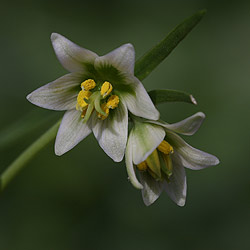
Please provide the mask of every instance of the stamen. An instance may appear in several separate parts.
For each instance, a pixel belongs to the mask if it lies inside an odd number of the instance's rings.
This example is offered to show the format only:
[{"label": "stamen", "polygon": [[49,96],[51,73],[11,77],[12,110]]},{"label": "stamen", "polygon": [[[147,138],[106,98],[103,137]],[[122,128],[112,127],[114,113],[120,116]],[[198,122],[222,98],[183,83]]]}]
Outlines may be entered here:
[{"label": "stamen", "polygon": [[[94,102],[95,108],[97,112],[104,116],[106,116],[106,112],[104,112],[101,106],[101,95],[99,91],[98,91],[93,94],[95,95],[94,98],[95,96]],[[106,103],[105,104],[106,106]]]},{"label": "stamen", "polygon": [[148,158],[146,160],[147,166],[148,164],[149,169],[151,169],[154,174],[156,174],[159,179],[161,178],[161,169],[160,162],[157,150],[154,150],[150,156],[148,156]]},{"label": "stamen", "polygon": [[84,101],[87,100],[88,100],[92,93],[89,91],[85,91],[81,90],[78,95],[77,98],[77,100],[76,109],[82,111],[87,108],[88,105],[89,104]]},{"label": "stamen", "polygon": [[167,155],[172,154],[174,152],[173,148],[167,141],[163,140],[157,148],[159,151]]},{"label": "stamen", "polygon": [[101,89],[101,96],[104,98],[110,94],[113,88],[111,84],[107,81],[105,81],[102,86]]},{"label": "stamen", "polygon": [[172,160],[170,155],[163,154],[162,153],[165,164],[162,165],[162,169],[163,171],[167,176],[169,178],[172,176],[173,168]]},{"label": "stamen", "polygon": [[167,155],[163,153],[159,153],[159,154],[161,161],[161,167],[162,171],[166,174],[167,178],[169,179],[173,173],[173,165],[171,157],[171,155]]},{"label": "stamen", "polygon": [[85,81],[81,83],[81,86],[82,90],[88,91],[96,87],[96,84],[94,80],[90,79],[86,80]]},{"label": "stamen", "polygon": [[140,163],[137,165],[138,170],[142,171],[146,171],[147,169],[147,165],[146,161],[144,161]]},{"label": "stamen", "polygon": [[83,122],[86,123],[90,117],[90,114],[91,116],[93,109],[94,111],[94,107],[93,103],[91,103],[88,105],[88,109],[87,107],[86,113],[84,117]]},{"label": "stamen", "polygon": [[109,109],[106,104],[107,103],[103,103],[101,106],[102,110],[104,111],[106,115],[102,115],[101,113],[98,113],[98,118],[102,119],[103,120],[107,118],[109,114]]},{"label": "stamen", "polygon": [[119,97],[117,95],[114,95],[110,96],[107,102],[107,107],[111,109],[114,109],[118,106],[119,102]]}]

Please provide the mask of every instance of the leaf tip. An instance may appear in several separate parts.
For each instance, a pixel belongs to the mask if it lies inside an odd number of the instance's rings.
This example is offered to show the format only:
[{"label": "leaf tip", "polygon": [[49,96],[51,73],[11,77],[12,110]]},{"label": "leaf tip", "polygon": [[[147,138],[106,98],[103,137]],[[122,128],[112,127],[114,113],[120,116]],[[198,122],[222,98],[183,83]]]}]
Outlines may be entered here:
[{"label": "leaf tip", "polygon": [[190,99],[193,104],[196,105],[197,105],[197,102],[195,98],[191,95],[190,94]]}]

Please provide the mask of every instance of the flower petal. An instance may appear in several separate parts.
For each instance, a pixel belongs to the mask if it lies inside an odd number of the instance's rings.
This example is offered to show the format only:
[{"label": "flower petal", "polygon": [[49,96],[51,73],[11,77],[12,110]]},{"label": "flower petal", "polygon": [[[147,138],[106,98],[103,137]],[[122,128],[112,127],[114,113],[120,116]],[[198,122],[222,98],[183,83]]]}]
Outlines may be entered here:
[{"label": "flower petal", "polygon": [[56,80],[41,87],[37,89],[31,93],[26,97],[30,102],[40,107],[53,110],[67,110],[74,109],[76,104],[77,95],[79,91],[79,87],[83,76],[78,73],[71,73],[61,77]]},{"label": "flower petal", "polygon": [[123,102],[127,104],[126,105],[131,113],[137,116],[152,120],[158,120],[160,115],[159,116],[159,111],[156,109],[147,92],[141,82],[135,77],[131,77],[128,81],[128,83],[132,84],[132,88],[134,89],[134,94],[128,93],[121,93],[121,97]]},{"label": "flower petal", "polygon": [[202,123],[205,118],[205,114],[201,112],[199,112],[179,122],[173,124],[169,124],[163,121],[149,121],[149,122],[160,125],[164,127],[177,133],[179,133],[185,135],[193,135],[198,130]]},{"label": "flower petal", "polygon": [[55,145],[55,153],[60,156],[70,150],[86,137],[91,133],[91,123],[90,119],[87,123],[83,123],[83,119],[81,118],[81,114],[79,111],[75,110],[71,110],[66,112],[62,120],[59,130],[57,134]]},{"label": "flower petal", "polygon": [[56,33],[52,33],[51,38],[52,44],[53,46],[58,59],[61,63],[64,68],[71,72],[78,72],[76,71],[82,72],[86,69],[86,65],[89,64],[94,64],[94,60],[99,56],[97,54],[89,50],[83,48],[77,45],[61,35]]},{"label": "flower petal", "polygon": [[101,147],[108,156],[112,158],[116,162],[120,162],[123,158],[127,141],[128,119],[128,114],[126,108],[121,102],[118,107],[113,111],[114,113],[109,115],[109,117],[104,120],[99,120],[96,114],[92,115],[93,117],[93,132]]},{"label": "flower petal", "polygon": [[173,162],[173,173],[171,177],[170,178],[170,182],[165,181],[164,184],[164,189],[172,200],[178,205],[180,206],[184,206],[185,204],[187,187],[186,180],[186,176],[184,167],[182,166],[180,160],[179,162],[177,158],[176,160],[173,154],[172,158]]},{"label": "flower petal", "polygon": [[104,66],[111,65],[115,68],[124,73],[133,75],[134,73],[135,52],[133,45],[128,43],[129,44],[125,44],[118,48],[103,56],[99,57],[95,60],[95,68],[103,67]]},{"label": "flower petal", "polygon": [[184,167],[196,170],[202,169],[210,166],[217,165],[219,162],[218,158],[210,154],[194,148],[188,144],[180,137],[174,133],[172,132],[167,132],[167,139],[172,146],[173,146],[175,151],[180,155],[181,160]]},{"label": "flower petal", "polygon": [[143,186],[142,193],[143,200],[146,206],[148,206],[155,202],[159,197],[163,189],[163,182],[159,181],[157,181],[153,178],[146,172],[140,172],[140,180]]},{"label": "flower petal", "polygon": [[133,148],[133,163],[137,165],[147,159],[147,158],[158,146],[164,139],[165,135],[165,132],[163,128],[157,125],[135,121],[135,123],[131,133],[133,133],[133,142],[132,140]]},{"label": "flower petal", "polygon": [[126,167],[129,179],[129,180],[134,187],[138,189],[142,189],[143,187],[139,181],[138,180],[136,176],[134,167],[132,159],[133,151],[133,133],[130,133],[127,144],[125,156]]}]

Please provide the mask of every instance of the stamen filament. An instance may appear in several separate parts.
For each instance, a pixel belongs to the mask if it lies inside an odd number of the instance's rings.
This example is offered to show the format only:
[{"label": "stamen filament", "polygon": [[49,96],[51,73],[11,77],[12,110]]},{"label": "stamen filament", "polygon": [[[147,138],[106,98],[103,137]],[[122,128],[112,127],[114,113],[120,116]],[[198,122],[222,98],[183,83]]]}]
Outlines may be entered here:
[{"label": "stamen filament", "polygon": [[83,121],[85,124],[88,120],[90,116],[91,115],[94,108],[94,104],[91,102],[88,106],[86,113],[84,117]]},{"label": "stamen filament", "polygon": [[96,111],[102,115],[104,116],[108,116],[107,115],[103,110],[101,107],[101,103],[100,105],[101,99],[101,94],[98,92],[97,91],[98,94],[95,99],[94,103]]}]

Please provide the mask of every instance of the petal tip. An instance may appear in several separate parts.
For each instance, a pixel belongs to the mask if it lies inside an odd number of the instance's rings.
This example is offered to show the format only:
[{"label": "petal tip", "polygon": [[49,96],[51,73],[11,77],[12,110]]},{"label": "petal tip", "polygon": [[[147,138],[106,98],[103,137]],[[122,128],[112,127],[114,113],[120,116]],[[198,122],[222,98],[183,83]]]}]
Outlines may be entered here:
[{"label": "petal tip", "polygon": [[[55,155],[60,156],[64,154],[65,153],[67,153],[63,150],[61,149],[63,148],[61,148],[59,143],[58,142],[56,137],[55,146],[54,144],[54,149]],[[57,135],[58,137],[58,134]]]},{"label": "petal tip", "polygon": [[31,98],[31,93],[27,95],[26,98],[29,102]]},{"label": "petal tip", "polygon": [[220,160],[215,156],[214,155],[215,158],[214,165],[218,165],[220,162]]},{"label": "petal tip", "polygon": [[60,35],[60,34],[53,32],[51,35],[51,40],[52,42],[56,40]]},{"label": "petal tip", "polygon": [[151,118],[149,119],[154,120],[156,121],[160,119],[160,113],[156,108],[154,113],[153,113]]},{"label": "petal tip", "polygon": [[124,152],[123,155],[116,157],[118,156],[112,156],[114,157],[109,156],[113,159],[114,162],[121,162],[122,161],[124,157]]},{"label": "petal tip", "polygon": [[55,150],[55,155],[59,156],[63,155],[63,151],[62,153],[61,151],[56,148],[58,147],[55,147],[54,152]]},{"label": "petal tip", "polygon": [[197,115],[204,119],[205,119],[206,115],[202,112],[198,112]]},{"label": "petal tip", "polygon": [[128,180],[133,186],[134,187],[137,189],[142,190],[144,188],[142,184],[137,180],[136,180],[133,178],[128,177]]},{"label": "petal tip", "polygon": [[134,52],[134,46],[130,43],[125,43],[127,44],[123,44],[120,48],[133,50]]},{"label": "petal tip", "polygon": [[36,97],[32,94],[34,93],[32,92],[26,96],[26,99],[31,103],[35,105],[38,105],[36,101]]},{"label": "petal tip", "polygon": [[143,200],[143,201],[146,207],[147,206],[148,207],[154,203],[155,202],[151,202]]},{"label": "petal tip", "polygon": [[187,199],[183,198],[179,200],[176,204],[181,207],[185,206],[186,202],[186,200]]}]

